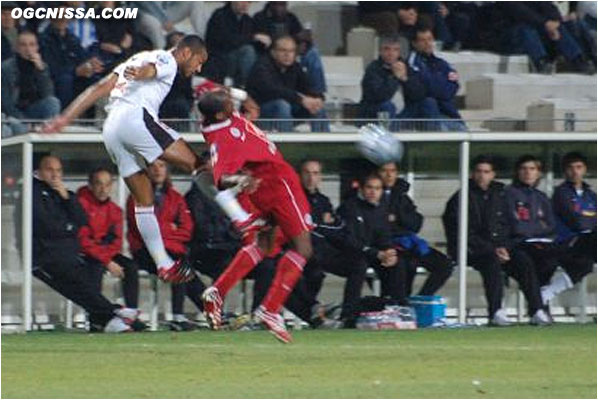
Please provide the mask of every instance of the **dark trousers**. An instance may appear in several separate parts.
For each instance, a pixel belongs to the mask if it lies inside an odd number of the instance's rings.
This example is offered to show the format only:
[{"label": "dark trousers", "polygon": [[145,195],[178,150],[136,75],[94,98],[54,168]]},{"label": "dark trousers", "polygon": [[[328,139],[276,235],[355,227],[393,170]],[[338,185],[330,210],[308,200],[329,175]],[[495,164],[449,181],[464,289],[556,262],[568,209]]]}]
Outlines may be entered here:
[{"label": "dark trousers", "polygon": [[445,255],[437,250],[431,248],[429,253],[424,256],[420,256],[412,252],[404,252],[400,254],[401,259],[406,260],[400,262],[399,268],[400,274],[399,278],[401,283],[399,299],[403,301],[411,295],[413,283],[416,275],[418,266],[424,267],[429,273],[424,284],[418,294],[428,296],[435,294],[444,284],[448,280],[452,273],[454,268],[454,263]]},{"label": "dark trousers", "polygon": [[487,302],[488,317],[492,318],[497,310],[499,310],[502,306],[504,277],[503,272],[503,267],[496,255],[492,253],[484,254],[479,254],[473,253],[468,258],[468,264],[478,271],[482,277],[483,285]]},{"label": "dark trousers", "polygon": [[[124,270],[124,277],[122,280],[122,289],[126,307],[133,308],[138,308],[138,291],[139,293],[138,269],[137,264],[131,259],[118,253],[112,260],[119,264]],[[86,257],[84,266],[84,273],[93,289],[101,293],[102,291],[103,274],[107,271],[104,265],[96,260]]]},{"label": "dark trousers", "polygon": [[[194,279],[188,282],[179,284],[171,284],[171,294],[172,310],[173,314],[183,314],[185,294],[194,303],[199,310],[203,310],[201,295],[206,286],[201,281],[197,276]],[[157,274],[157,268],[152,258],[145,248],[134,254],[134,260],[137,262],[139,269],[144,270],[152,274]],[[180,257],[171,253],[170,255],[175,258]]]},{"label": "dark trousers", "polygon": [[593,266],[596,262],[597,239],[596,232],[580,234],[571,239],[568,243],[563,246],[562,254],[559,258],[561,265],[568,275],[573,283],[575,284],[582,280],[584,276],[590,274],[593,270]]},{"label": "dark trousers", "polygon": [[38,265],[35,265],[33,269],[33,275],[65,297],[83,308],[88,313],[96,316],[96,320],[99,324],[104,325],[114,316],[114,311],[121,306],[112,303],[91,286],[84,271],[84,267],[78,258],[55,260]]}]

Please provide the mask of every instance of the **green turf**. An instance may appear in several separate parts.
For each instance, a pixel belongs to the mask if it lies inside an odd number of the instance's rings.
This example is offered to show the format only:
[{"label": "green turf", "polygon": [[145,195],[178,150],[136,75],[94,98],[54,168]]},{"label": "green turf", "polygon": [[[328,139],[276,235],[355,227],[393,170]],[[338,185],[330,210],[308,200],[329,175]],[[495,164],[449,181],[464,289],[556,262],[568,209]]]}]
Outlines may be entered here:
[{"label": "green turf", "polygon": [[195,398],[199,397],[310,398],[348,397],[361,398],[445,397],[450,398],[546,398],[597,398],[596,325],[560,325],[546,328],[529,327],[428,330],[393,332],[333,331],[302,331],[294,333],[295,341],[292,345],[280,345],[266,332],[195,332],[174,334],[167,332],[117,335],[70,333],[36,333],[25,335],[2,335],[2,398]]}]

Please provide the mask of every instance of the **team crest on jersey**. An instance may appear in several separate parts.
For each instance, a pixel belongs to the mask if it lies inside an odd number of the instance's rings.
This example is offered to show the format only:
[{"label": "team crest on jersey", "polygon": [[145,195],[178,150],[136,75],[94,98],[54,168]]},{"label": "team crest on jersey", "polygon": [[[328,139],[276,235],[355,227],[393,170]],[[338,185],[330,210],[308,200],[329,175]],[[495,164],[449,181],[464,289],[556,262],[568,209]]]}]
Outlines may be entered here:
[{"label": "team crest on jersey", "polygon": [[238,139],[242,139],[240,140],[245,141],[245,135],[242,131],[235,127],[231,127],[229,130],[230,134],[235,138]]},{"label": "team crest on jersey", "polygon": [[157,57],[157,59],[158,63],[162,64],[166,64],[170,61],[169,60],[167,56],[163,54],[159,54]]}]

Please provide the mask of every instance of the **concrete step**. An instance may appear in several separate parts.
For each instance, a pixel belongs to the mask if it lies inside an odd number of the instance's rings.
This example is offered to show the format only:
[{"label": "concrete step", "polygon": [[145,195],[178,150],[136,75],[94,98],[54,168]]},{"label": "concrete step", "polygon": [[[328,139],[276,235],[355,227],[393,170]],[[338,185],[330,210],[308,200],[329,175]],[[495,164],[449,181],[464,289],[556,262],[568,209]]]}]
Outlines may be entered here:
[{"label": "concrete step", "polygon": [[522,119],[526,117],[526,107],[535,101],[544,98],[553,98],[557,97],[565,99],[586,100],[596,100],[596,77],[572,74],[559,74],[550,76],[535,74],[504,74],[490,73],[471,80],[467,82],[466,109],[492,109],[498,117],[504,117],[516,119]]},{"label": "concrete step", "polygon": [[597,104],[596,99],[574,99],[552,98],[543,98],[527,106],[527,119],[526,126],[528,131],[541,131],[545,132],[560,131],[576,131],[595,132],[597,128]]},{"label": "concrete step", "polygon": [[325,73],[325,76],[328,88],[327,99],[330,100],[334,99],[343,103],[351,102],[356,103],[360,101],[361,97],[361,87],[360,83],[364,73],[364,66],[362,57],[348,56],[323,56],[322,61]]}]

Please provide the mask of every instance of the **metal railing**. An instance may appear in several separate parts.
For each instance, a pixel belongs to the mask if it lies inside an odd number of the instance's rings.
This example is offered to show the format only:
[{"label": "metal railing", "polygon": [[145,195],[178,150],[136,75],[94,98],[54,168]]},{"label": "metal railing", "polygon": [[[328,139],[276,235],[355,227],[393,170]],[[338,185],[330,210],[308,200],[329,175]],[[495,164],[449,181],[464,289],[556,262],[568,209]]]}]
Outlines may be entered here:
[{"label": "metal railing", "polygon": [[[459,207],[460,213],[458,239],[459,302],[458,303],[459,321],[464,324],[466,317],[466,309],[467,289],[466,285],[468,206],[468,196],[470,149],[470,143],[491,142],[588,142],[597,143],[597,133],[587,133],[567,132],[567,134],[551,132],[520,132],[515,134],[503,132],[462,132],[440,133],[419,132],[417,133],[398,133],[397,137],[405,143],[448,142],[459,145],[459,172],[460,190]],[[29,201],[32,196],[33,162],[33,152],[36,145],[60,144],[63,149],[65,144],[102,143],[102,137],[99,133],[83,134],[64,134],[44,135],[32,133],[1,140],[1,146],[3,150],[13,146],[21,146],[22,158],[22,223],[22,264],[24,277],[22,282],[23,326],[24,330],[32,330],[32,211]],[[352,133],[323,133],[318,135],[297,133],[276,133],[268,135],[274,142],[295,143],[354,143],[359,139],[356,131]],[[200,143],[204,141],[201,134],[187,133],[182,135],[189,143]],[[124,182],[119,178],[119,196],[124,196]],[[124,198],[119,198],[119,203],[124,205]]]}]

